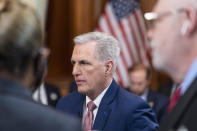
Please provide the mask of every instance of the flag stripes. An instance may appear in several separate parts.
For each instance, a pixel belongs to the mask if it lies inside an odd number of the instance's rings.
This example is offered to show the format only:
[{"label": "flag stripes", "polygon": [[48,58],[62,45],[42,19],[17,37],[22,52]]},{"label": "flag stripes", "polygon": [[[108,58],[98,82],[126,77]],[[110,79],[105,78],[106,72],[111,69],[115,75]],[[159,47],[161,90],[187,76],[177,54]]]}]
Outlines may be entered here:
[{"label": "flag stripes", "polygon": [[[131,12],[127,15],[118,19],[114,11],[114,7],[112,6],[112,2],[114,2],[119,3],[123,1],[114,0],[112,0],[106,4],[104,12],[100,18],[99,23],[96,29],[101,32],[105,32],[112,35],[119,40],[120,44],[121,51],[120,54],[120,59],[118,60],[116,73],[115,76],[116,80],[124,87],[128,86],[129,82],[127,73],[127,69],[135,62],[142,62],[147,65],[149,64],[148,57],[149,59],[147,41],[145,33],[145,25],[143,21],[142,14],[139,8],[137,8]],[[123,14],[125,13],[121,13],[121,15]]]}]

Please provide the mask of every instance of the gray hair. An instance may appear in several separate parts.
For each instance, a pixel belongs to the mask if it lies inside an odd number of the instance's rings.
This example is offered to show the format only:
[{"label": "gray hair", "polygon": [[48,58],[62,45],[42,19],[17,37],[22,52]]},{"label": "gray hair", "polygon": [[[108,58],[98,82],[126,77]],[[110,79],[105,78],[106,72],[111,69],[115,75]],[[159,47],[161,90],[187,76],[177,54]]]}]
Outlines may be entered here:
[{"label": "gray hair", "polygon": [[1,0],[0,3],[0,71],[5,71],[5,70],[16,76],[20,76],[24,74],[24,70],[26,69],[30,62],[33,58],[34,55],[42,45],[42,33],[39,21],[34,9],[31,7],[23,3],[19,0]]},{"label": "gray hair", "polygon": [[96,56],[99,61],[103,63],[109,59],[111,59],[113,61],[114,65],[113,70],[112,68],[113,74],[115,72],[117,64],[117,62],[120,52],[119,42],[112,36],[105,33],[97,32],[89,32],[75,37],[74,40],[75,44],[84,44],[91,41],[95,41],[96,43]]}]

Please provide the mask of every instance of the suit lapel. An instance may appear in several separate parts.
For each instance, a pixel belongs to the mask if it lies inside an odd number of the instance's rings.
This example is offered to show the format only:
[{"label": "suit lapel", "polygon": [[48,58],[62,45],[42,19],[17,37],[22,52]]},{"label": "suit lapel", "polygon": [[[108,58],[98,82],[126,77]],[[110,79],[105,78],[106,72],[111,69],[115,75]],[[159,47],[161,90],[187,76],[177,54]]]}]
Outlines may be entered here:
[{"label": "suit lapel", "polygon": [[83,110],[83,106],[85,99],[85,95],[81,94],[78,95],[80,95],[78,99],[79,99],[79,102],[76,107],[77,111],[77,116],[82,119]]},{"label": "suit lapel", "polygon": [[104,130],[102,129],[106,126],[104,125],[108,122],[106,122],[110,115],[112,108],[110,104],[111,104],[114,99],[116,95],[118,90],[118,86],[115,82],[115,80],[113,80],[105,95],[103,97],[99,106],[99,107],[95,121],[93,126],[93,130],[94,129]]},{"label": "suit lapel", "polygon": [[111,110],[110,106],[105,105],[104,107],[104,105],[100,108],[99,106],[99,112],[98,110],[97,114],[93,127],[93,129],[96,129],[103,130],[104,127],[107,122],[109,116],[111,112]]},{"label": "suit lapel", "polygon": [[165,120],[165,121],[161,126],[160,131],[165,131],[170,129],[171,128],[176,128],[176,127],[180,121],[182,116],[183,116],[183,115],[187,110],[188,106],[197,92],[197,76],[191,85],[187,90],[185,93],[180,99],[176,105],[173,109],[171,113],[169,114]]}]

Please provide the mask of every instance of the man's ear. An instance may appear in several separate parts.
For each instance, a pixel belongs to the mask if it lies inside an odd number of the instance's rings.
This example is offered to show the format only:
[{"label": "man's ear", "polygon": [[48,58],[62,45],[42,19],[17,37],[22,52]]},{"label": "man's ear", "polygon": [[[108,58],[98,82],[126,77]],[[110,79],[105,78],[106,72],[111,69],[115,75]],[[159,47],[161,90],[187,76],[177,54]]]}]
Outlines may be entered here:
[{"label": "man's ear", "polygon": [[186,19],[183,24],[182,27],[183,29],[184,27],[184,32],[182,32],[182,36],[183,35],[189,36],[193,34],[193,32],[197,31],[196,30],[197,24],[197,13],[195,9],[191,8],[187,9],[186,10]]},{"label": "man's ear", "polygon": [[105,70],[105,75],[108,75],[112,73],[113,68],[114,64],[112,60],[110,59],[106,61],[105,66],[106,67]]}]

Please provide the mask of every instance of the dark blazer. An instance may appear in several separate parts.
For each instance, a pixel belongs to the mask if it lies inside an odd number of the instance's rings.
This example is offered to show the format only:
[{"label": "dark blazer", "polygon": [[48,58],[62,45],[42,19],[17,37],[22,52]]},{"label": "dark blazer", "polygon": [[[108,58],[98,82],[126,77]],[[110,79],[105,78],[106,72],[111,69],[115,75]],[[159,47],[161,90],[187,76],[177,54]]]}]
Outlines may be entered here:
[{"label": "dark blazer", "polygon": [[[142,100],[137,96],[126,91],[116,84],[114,80],[113,80],[112,84],[111,84],[106,93],[103,97],[100,104],[95,120],[93,127],[93,129],[95,129],[105,131],[152,131],[156,130],[158,126],[156,118],[152,110],[147,103]],[[69,113],[75,116],[82,118],[84,99],[85,101],[85,95],[83,95],[77,92],[74,92],[63,98],[60,100],[57,105],[57,109],[61,110],[67,113]]]},{"label": "dark blazer", "polygon": [[56,105],[58,101],[60,98],[60,93],[58,89],[59,88],[54,85],[46,82],[44,85],[46,92],[48,104],[49,105],[53,107],[56,107]]},{"label": "dark blazer", "polygon": [[31,96],[31,93],[20,84],[3,78],[0,78],[0,131],[80,131],[80,122],[74,118],[70,116],[60,113],[50,108],[34,102]]},{"label": "dark blazer", "polygon": [[197,129],[197,125],[196,121],[197,117],[197,76],[191,85],[187,90],[184,95],[180,98],[179,99],[179,100],[175,106],[172,111],[166,118],[163,122],[163,123],[160,128],[159,131],[179,130],[180,129],[191,131],[196,131]]},{"label": "dark blazer", "polygon": [[159,123],[162,121],[163,121],[164,116],[166,115],[166,111],[168,104],[169,101],[167,97],[151,90],[148,91],[147,101],[151,107],[152,107],[154,112],[155,112]]},{"label": "dark blazer", "polygon": [[173,82],[170,82],[166,83],[160,86],[158,90],[158,92],[168,97],[169,98],[170,98],[172,91],[174,82],[173,84]]}]

